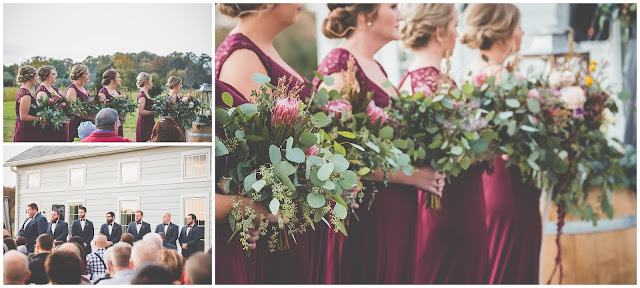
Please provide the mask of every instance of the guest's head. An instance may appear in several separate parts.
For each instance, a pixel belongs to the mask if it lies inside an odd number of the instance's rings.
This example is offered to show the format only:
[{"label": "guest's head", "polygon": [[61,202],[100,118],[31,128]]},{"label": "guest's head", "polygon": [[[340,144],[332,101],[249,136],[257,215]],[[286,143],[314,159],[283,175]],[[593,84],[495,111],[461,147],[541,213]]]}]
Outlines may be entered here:
[{"label": "guest's head", "polygon": [[37,77],[39,82],[44,83],[46,82],[50,84],[56,83],[57,79],[57,73],[56,69],[52,66],[43,66],[37,69]]},{"label": "guest's head", "polygon": [[186,275],[186,284],[212,284],[212,255],[205,253],[199,251],[190,256],[186,263],[185,269]]},{"label": "guest's head", "polygon": [[3,230],[3,238],[7,236],[9,236],[10,238],[10,233],[5,227]]},{"label": "guest's head", "polygon": [[185,263],[184,257],[177,252],[177,250],[171,249],[163,249],[160,251],[160,255],[159,262],[160,260],[160,265],[167,269],[173,281],[180,281],[184,267],[184,261]]},{"label": "guest's head", "polygon": [[27,205],[27,213],[31,219],[33,217],[38,213],[38,208],[37,204],[33,203],[31,203]]},{"label": "guest's head", "polygon": [[150,89],[152,86],[152,76],[149,74],[145,72],[140,72],[137,77],[136,79],[136,83],[137,87],[145,89]]},{"label": "guest's head", "polygon": [[3,253],[5,253],[9,251],[9,249],[7,245],[3,243]]},{"label": "guest's head", "polygon": [[101,84],[104,86],[107,86],[111,84],[116,84],[114,85],[119,86],[121,84],[120,73],[115,69],[108,69],[103,73],[102,78]]},{"label": "guest's head", "polygon": [[131,263],[133,268],[136,268],[140,266],[145,263],[151,263],[158,264],[159,254],[160,249],[153,241],[146,239],[148,240],[142,240],[135,242],[131,252]]},{"label": "guest's head", "polygon": [[63,238],[63,240],[56,240],[54,241],[54,245],[56,248],[61,245],[65,243],[66,243],[66,239]]},{"label": "guest's head", "polygon": [[[83,262],[78,255],[72,251],[64,250],[59,250],[49,255],[45,261],[45,270],[52,284],[80,284],[81,280]],[[66,243],[61,246],[67,245]]]},{"label": "guest's head", "polygon": [[164,86],[171,90],[174,90],[174,88],[179,91],[182,87],[182,79],[176,76],[172,76],[167,79],[167,83]]},{"label": "guest's head", "polygon": [[106,130],[114,132],[118,129],[117,124],[118,126],[118,112],[111,108],[103,108],[95,115],[96,128],[100,130]]},{"label": "guest's head", "polygon": [[178,123],[170,116],[164,116],[159,119],[153,127],[150,139],[151,142],[184,142],[185,138],[184,134],[178,125]]},{"label": "guest's head", "polygon": [[94,237],[94,245],[96,249],[99,248],[104,248],[106,247],[107,237],[103,234],[99,234]]},{"label": "guest's head", "polygon": [[113,257],[113,252],[112,254],[113,249],[107,249],[104,251],[103,258],[104,262],[106,266],[108,275],[110,276],[114,276],[115,273],[114,268],[111,262],[111,261]]},{"label": "guest's head", "polygon": [[38,253],[49,253],[51,252],[53,248],[54,238],[49,234],[44,233],[37,237],[36,242],[36,248],[35,248]]},{"label": "guest's head", "polygon": [[78,135],[80,139],[83,139],[91,135],[91,133],[95,132],[97,130],[95,125],[90,121],[83,121],[85,122],[81,122],[78,128]]},{"label": "guest's head", "polygon": [[511,54],[519,51],[521,39],[524,33],[520,27],[520,23],[521,15],[519,9],[513,4],[502,3],[498,4],[492,3],[475,3],[469,5],[465,11],[465,30],[461,38],[461,43],[465,44],[472,49],[488,50],[494,47],[504,50],[506,54]]},{"label": "guest's head", "polygon": [[173,284],[173,280],[171,276],[165,268],[157,264],[151,263],[146,263],[141,266],[137,268],[131,280],[131,284],[135,285],[138,284]]},{"label": "guest's head", "polygon": [[134,240],[134,236],[130,233],[124,233],[121,237],[121,241],[130,244],[132,246],[133,246]]},{"label": "guest's head", "polygon": [[[115,244],[110,248],[106,250],[111,252],[109,263],[109,267],[110,265],[112,271],[116,272],[125,269],[129,269],[133,267],[130,264],[130,259],[132,247],[129,243],[119,242]],[[112,276],[114,274],[109,274]]]},{"label": "guest's head", "polygon": [[22,236],[18,236],[15,240],[16,246],[26,245],[26,239]]},{"label": "guest's head", "polygon": [[144,240],[148,240],[152,243],[153,243],[160,249],[164,248],[163,247],[163,241],[161,236],[156,233],[148,233],[144,235],[142,239]]},{"label": "guest's head", "polygon": [[37,71],[33,66],[27,65],[23,65],[25,66],[22,66],[18,69],[18,73],[16,81],[19,84],[28,84],[26,83],[33,85],[36,81]]},{"label": "guest's head", "polygon": [[4,238],[3,241],[6,246],[7,244],[8,249],[11,250],[16,250],[17,248],[17,246],[15,240],[10,238]]},{"label": "guest's head", "polygon": [[79,252],[79,257],[84,258],[84,250],[85,252],[84,240],[79,236],[73,236],[69,238],[68,242],[63,244],[56,248],[57,252],[61,249],[68,249],[73,250],[72,246],[73,247]]},{"label": "guest's head", "polygon": [[458,21],[458,12],[453,3],[408,3],[406,4],[401,4],[401,11],[403,16],[403,20],[400,27],[401,39],[407,47],[415,51],[429,45],[435,45],[442,52],[442,56],[451,55],[455,46],[458,35],[456,28]]},{"label": "guest's head", "polygon": [[72,67],[70,75],[70,79],[74,81],[78,80],[82,80],[83,84],[88,82],[89,80],[90,74],[86,65],[81,64],[77,64]]},{"label": "guest's head", "polygon": [[163,242],[166,241],[166,236],[164,232],[158,232],[157,234],[162,238]]},{"label": "guest's head", "polygon": [[15,284],[24,285],[27,280],[29,279],[31,272],[29,271],[29,267],[27,257],[23,253],[16,251],[9,251],[4,254],[3,258],[3,284],[6,285],[11,284]]}]

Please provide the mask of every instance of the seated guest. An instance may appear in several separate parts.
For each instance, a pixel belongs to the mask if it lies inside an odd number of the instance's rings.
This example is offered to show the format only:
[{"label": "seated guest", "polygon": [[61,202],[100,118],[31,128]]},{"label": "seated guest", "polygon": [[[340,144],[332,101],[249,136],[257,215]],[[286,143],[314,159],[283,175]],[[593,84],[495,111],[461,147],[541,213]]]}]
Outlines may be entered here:
[{"label": "seated guest", "polygon": [[101,281],[104,280],[110,279],[111,277],[109,267],[110,264],[108,263],[111,261],[112,257],[112,253],[113,249],[106,249],[104,253],[103,259],[106,266],[106,273],[105,273],[100,277],[92,282],[93,285],[95,285]]},{"label": "seated guest", "polygon": [[29,253],[26,244],[26,238],[25,238],[22,236],[18,236],[15,241],[17,247],[16,249],[21,252],[25,254],[25,255],[29,255]]},{"label": "seated guest", "polygon": [[134,241],[134,237],[133,234],[129,233],[124,233],[121,237],[121,242],[124,242],[129,244],[133,246]]},{"label": "seated guest", "polygon": [[191,255],[188,260],[186,264],[185,271],[186,273],[185,284],[191,285],[202,284],[212,284],[212,255],[205,253],[199,251]]},{"label": "seated guest", "polygon": [[78,254],[68,250],[58,251],[51,254],[46,258],[45,265],[46,272],[52,284],[81,284],[82,266],[82,261],[78,255]]},{"label": "seated guest", "polygon": [[96,114],[96,119],[95,119],[97,130],[89,135],[90,136],[80,141],[81,142],[132,142],[131,140],[124,138],[120,136],[116,135],[116,133],[120,124],[117,111],[111,108],[104,108]]},{"label": "seated guest", "polygon": [[134,285],[139,284],[173,284],[172,278],[168,271],[163,267],[156,264],[146,263],[137,269],[130,283]]},{"label": "seated guest", "polygon": [[91,253],[86,256],[87,269],[85,274],[90,276],[88,278],[95,280],[103,276],[107,271],[106,263],[104,261],[104,254],[107,240],[106,236],[102,234],[98,234],[94,239],[95,250]]},{"label": "seated guest", "polygon": [[79,141],[88,137],[94,132],[96,131],[96,126],[90,121],[83,121],[85,122],[81,122],[79,127],[78,128],[78,134],[79,138],[74,138],[74,142],[79,142]]},{"label": "seated guest", "polygon": [[159,264],[159,253],[162,249],[158,245],[151,240],[145,239],[136,242],[133,247],[131,253],[130,261],[132,265],[131,266],[136,269],[146,263]]},{"label": "seated guest", "polygon": [[86,270],[86,266],[83,249],[83,245],[79,244],[76,242],[71,242],[70,240],[70,242],[62,244],[61,246],[56,248],[56,250],[53,254],[64,251],[69,251],[75,254],[80,258],[81,268],[81,284],[91,284],[91,282],[84,274]]},{"label": "seated guest", "polygon": [[79,236],[73,236],[69,238],[68,242],[78,244],[78,245],[81,250],[82,254],[80,257],[84,259],[86,257],[84,244],[84,240]]},{"label": "seated guest", "polygon": [[11,284],[24,285],[29,278],[31,273],[29,270],[27,258],[23,253],[16,251],[7,251],[3,256],[3,284],[7,285]]},{"label": "seated guest", "polygon": [[160,118],[158,122],[153,126],[150,142],[185,142],[185,136],[183,130],[178,125],[176,121],[170,116],[165,116]]},{"label": "seated guest", "polygon": [[160,235],[163,241],[163,248],[170,249],[178,250],[176,249],[178,248],[174,245],[173,245],[166,241],[166,236],[163,232],[159,232],[156,234]]},{"label": "seated guest", "polygon": [[29,261],[29,269],[31,272],[31,276],[26,284],[34,283],[35,284],[47,284],[49,281],[46,274],[45,267],[45,261],[48,255],[52,254],[53,244],[53,237],[49,234],[41,234],[36,240],[35,255],[33,259]]},{"label": "seated guest", "polygon": [[130,256],[132,248],[130,244],[121,241],[121,242],[115,244],[106,251],[110,254],[107,266],[108,268],[108,272],[111,278],[99,281],[98,285],[125,285],[130,284],[131,278],[133,277],[134,271],[132,268],[130,260]]},{"label": "seated guest", "polygon": [[177,250],[167,249],[162,249],[160,252],[160,265],[167,269],[172,279],[173,283],[178,285],[183,283],[180,280],[182,276],[184,268],[184,262],[185,262],[184,258]]},{"label": "seated guest", "polygon": [[142,239],[144,240],[147,239],[151,240],[158,248],[158,249],[162,249],[163,247],[162,242],[163,244],[163,240],[161,236],[157,233],[147,233],[149,234],[145,234]]},{"label": "seated guest", "polygon": [[9,250],[17,250],[17,248],[15,240],[10,238],[4,238],[4,244],[6,244]]}]

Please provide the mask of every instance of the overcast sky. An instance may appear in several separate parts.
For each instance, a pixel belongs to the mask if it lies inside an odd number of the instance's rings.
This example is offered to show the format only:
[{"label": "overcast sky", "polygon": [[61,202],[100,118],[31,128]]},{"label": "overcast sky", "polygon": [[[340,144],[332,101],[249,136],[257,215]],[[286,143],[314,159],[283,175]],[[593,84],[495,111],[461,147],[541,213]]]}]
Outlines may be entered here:
[{"label": "overcast sky", "polygon": [[[34,145],[7,145],[5,144],[3,148],[3,163],[9,159],[15,156],[33,146]],[[3,167],[3,186],[16,186],[16,174],[10,171],[10,167]]]},{"label": "overcast sky", "polygon": [[3,4],[3,58],[4,65],[18,64],[34,56],[42,56],[59,59],[70,58],[77,62],[84,60],[87,56],[95,56],[111,54],[118,52],[136,52],[147,51],[160,55],[166,55],[172,52],[192,52],[198,55],[205,53],[213,57],[212,4],[192,3],[184,4],[118,3],[116,4]]}]

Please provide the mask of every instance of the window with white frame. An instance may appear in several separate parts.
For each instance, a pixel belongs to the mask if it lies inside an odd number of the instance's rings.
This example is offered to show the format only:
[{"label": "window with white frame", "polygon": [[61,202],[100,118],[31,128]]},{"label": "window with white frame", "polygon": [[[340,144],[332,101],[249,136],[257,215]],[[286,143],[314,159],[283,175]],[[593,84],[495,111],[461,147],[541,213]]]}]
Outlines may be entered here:
[{"label": "window with white frame", "polygon": [[121,162],[120,165],[120,182],[123,183],[135,183],[139,182],[139,162],[137,161],[132,161],[130,162]]},{"label": "window with white frame", "polygon": [[129,223],[135,220],[135,213],[138,209],[138,201],[134,200],[120,200],[119,203],[120,223],[122,227],[122,234],[126,233],[126,230]]},{"label": "window with white frame", "polygon": [[187,226],[187,218],[189,214],[194,214],[196,217],[196,221],[195,225],[197,225],[201,228],[203,232],[200,241],[199,250],[204,252],[205,246],[205,239],[207,232],[205,222],[206,224],[206,197],[190,197],[188,198],[184,198],[184,211],[183,226]]},{"label": "window with white frame", "polygon": [[70,168],[69,171],[69,186],[72,187],[82,187],[84,184],[84,170],[86,170],[82,167],[78,167],[74,168]]},{"label": "window with white frame", "polygon": [[69,205],[68,222],[70,225],[73,221],[78,219],[79,217],[79,208],[84,206],[84,204],[80,202],[70,202]]},{"label": "window with white frame", "polygon": [[40,188],[40,172],[29,172],[31,173],[27,173],[27,189],[36,189]]},{"label": "window with white frame", "polygon": [[207,177],[207,154],[203,153],[204,154],[186,155],[184,157],[184,178]]}]

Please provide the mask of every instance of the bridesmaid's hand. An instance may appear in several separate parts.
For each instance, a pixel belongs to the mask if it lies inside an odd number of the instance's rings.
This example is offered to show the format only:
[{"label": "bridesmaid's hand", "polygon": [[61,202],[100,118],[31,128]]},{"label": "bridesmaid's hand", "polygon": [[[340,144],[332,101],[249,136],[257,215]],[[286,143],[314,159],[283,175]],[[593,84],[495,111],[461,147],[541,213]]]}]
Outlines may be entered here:
[{"label": "bridesmaid's hand", "polygon": [[250,236],[247,241],[249,242],[249,249],[252,250],[256,248],[257,246],[256,242],[259,240],[260,232],[258,229],[255,229],[255,226],[252,222],[249,226],[249,232]]},{"label": "bridesmaid's hand", "polygon": [[446,174],[442,171],[436,171],[431,167],[418,167],[417,172],[411,177],[415,182],[412,184],[418,189],[432,193],[442,198],[442,192],[444,188],[445,184]]}]

